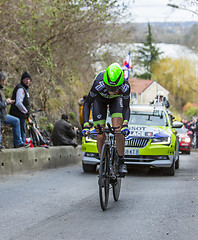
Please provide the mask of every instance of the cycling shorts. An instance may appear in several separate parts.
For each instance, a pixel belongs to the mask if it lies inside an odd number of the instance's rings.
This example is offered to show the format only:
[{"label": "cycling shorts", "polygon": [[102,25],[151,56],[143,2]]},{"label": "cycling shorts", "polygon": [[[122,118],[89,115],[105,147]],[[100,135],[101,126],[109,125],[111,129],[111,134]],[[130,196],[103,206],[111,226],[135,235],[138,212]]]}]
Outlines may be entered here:
[{"label": "cycling shorts", "polygon": [[93,122],[94,126],[98,124],[104,124],[106,123],[107,111],[108,105],[111,116],[111,118],[116,117],[123,117],[122,113],[123,109],[123,98],[124,97],[120,96],[114,98],[106,99],[108,98],[98,97],[96,98],[93,103]]}]

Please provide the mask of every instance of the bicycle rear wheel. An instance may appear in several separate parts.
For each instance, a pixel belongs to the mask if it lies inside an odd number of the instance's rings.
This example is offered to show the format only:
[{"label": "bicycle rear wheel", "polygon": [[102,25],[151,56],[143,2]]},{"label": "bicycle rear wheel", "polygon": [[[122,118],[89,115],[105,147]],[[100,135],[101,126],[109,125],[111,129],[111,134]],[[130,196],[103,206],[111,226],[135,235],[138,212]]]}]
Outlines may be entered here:
[{"label": "bicycle rear wheel", "polygon": [[38,147],[40,144],[40,140],[35,128],[30,128],[30,138],[32,139],[33,145],[34,147]]},{"label": "bicycle rear wheel", "polygon": [[42,136],[44,140],[47,145],[52,146],[53,144],[52,143],[50,134],[47,134],[49,133],[45,130],[43,129],[40,131]]},{"label": "bicycle rear wheel", "polygon": [[110,183],[109,176],[109,160],[110,156],[109,149],[108,145],[104,144],[102,150],[100,161],[99,179],[98,184],[99,182],[99,195],[101,208],[104,210],[107,208],[109,197],[109,187]]},{"label": "bicycle rear wheel", "polygon": [[114,149],[114,153],[112,161],[112,166],[114,170],[116,176],[116,180],[115,181],[112,185],[113,189],[113,197],[116,202],[119,199],[121,187],[121,179],[122,178],[118,177],[118,173],[119,161],[118,156],[116,152],[116,149]]}]

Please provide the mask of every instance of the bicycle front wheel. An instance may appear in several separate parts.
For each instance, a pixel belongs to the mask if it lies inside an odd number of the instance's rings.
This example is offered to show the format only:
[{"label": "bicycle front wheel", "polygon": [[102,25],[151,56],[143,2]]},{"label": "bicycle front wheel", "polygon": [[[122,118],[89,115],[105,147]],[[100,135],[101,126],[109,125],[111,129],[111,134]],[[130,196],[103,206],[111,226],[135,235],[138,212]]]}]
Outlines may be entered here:
[{"label": "bicycle front wheel", "polygon": [[114,181],[112,185],[113,189],[113,196],[115,201],[117,201],[119,199],[121,187],[121,178],[119,176],[118,171],[119,161],[118,156],[116,152],[116,149],[114,149],[114,153],[112,162],[112,166],[114,170],[116,176],[116,180]]},{"label": "bicycle front wheel", "polygon": [[102,149],[100,161],[99,178],[99,182],[98,180],[99,186],[99,195],[101,208],[104,210],[107,208],[109,197],[109,184],[110,186],[109,174],[110,170],[109,169],[109,162],[110,156],[109,149],[108,145],[104,144]]},{"label": "bicycle front wheel", "polygon": [[114,184],[113,185],[113,196],[115,201],[117,201],[119,199],[121,186],[121,178],[117,178]]}]

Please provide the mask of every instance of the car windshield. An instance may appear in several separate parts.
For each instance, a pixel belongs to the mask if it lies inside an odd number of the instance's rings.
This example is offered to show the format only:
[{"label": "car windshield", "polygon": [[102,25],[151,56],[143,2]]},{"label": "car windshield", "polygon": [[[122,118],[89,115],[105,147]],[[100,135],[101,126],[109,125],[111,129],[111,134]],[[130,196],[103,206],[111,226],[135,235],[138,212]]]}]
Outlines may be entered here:
[{"label": "car windshield", "polygon": [[112,124],[111,117],[109,111],[107,113],[106,124],[108,121],[111,125]]},{"label": "car windshield", "polygon": [[144,113],[143,112],[139,113],[136,112],[135,115],[132,111],[130,118],[129,124],[142,125],[162,126],[168,126],[168,122],[165,114],[163,110],[160,114]]},{"label": "car windshield", "polygon": [[186,133],[188,131],[186,129],[182,127],[183,128],[178,128],[177,131],[179,133]]},{"label": "car windshield", "polygon": [[[143,125],[160,126],[168,126],[168,123],[166,115],[164,111],[157,111],[153,113],[151,112],[134,112],[132,111],[130,116],[129,125]],[[111,125],[111,117],[109,112],[108,111],[106,122],[109,122]]]}]

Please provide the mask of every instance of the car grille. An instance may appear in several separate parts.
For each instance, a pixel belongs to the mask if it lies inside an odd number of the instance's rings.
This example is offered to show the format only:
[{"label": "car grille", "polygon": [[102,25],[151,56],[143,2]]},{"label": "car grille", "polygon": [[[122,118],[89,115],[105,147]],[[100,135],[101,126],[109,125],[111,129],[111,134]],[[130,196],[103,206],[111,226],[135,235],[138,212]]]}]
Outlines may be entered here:
[{"label": "car grille", "polygon": [[145,147],[148,143],[150,139],[148,138],[132,138],[132,139],[125,141],[125,146],[128,147],[132,147],[141,148]]},{"label": "car grille", "polygon": [[166,160],[170,159],[169,156],[165,155],[138,155],[140,156],[136,155],[125,155],[125,161],[129,163],[131,162],[135,163],[135,162],[139,163],[140,162],[148,162],[148,163],[153,161],[160,160]]}]

